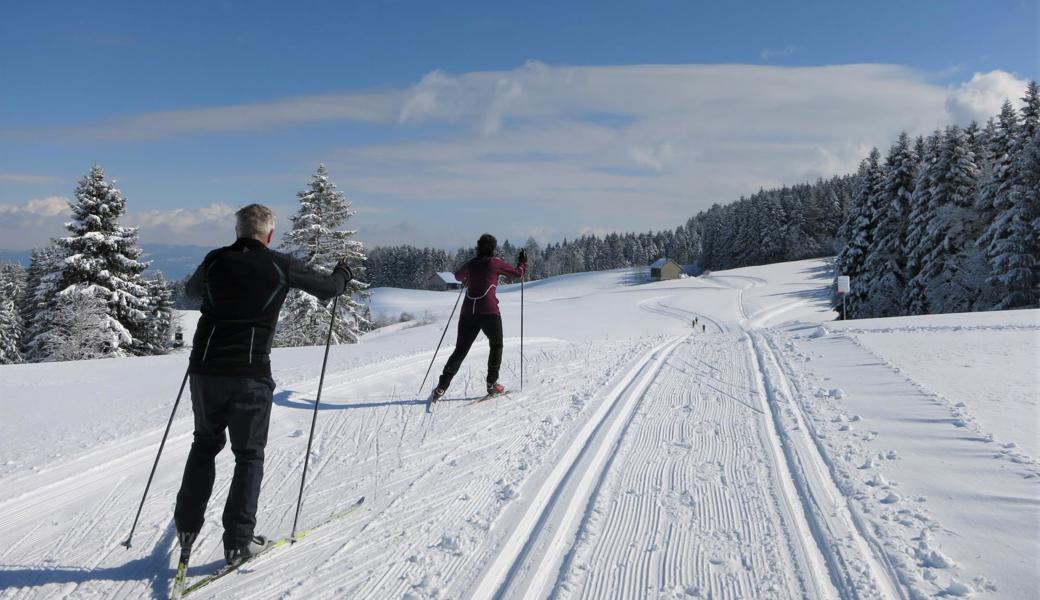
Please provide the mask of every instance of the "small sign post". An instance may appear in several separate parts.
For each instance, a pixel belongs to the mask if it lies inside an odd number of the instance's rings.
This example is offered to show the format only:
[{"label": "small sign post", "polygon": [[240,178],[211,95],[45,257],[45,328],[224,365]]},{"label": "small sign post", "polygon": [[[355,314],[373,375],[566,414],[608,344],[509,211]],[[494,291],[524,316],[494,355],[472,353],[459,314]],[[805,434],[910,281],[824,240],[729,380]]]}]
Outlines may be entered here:
[{"label": "small sign post", "polygon": [[839,276],[837,279],[837,292],[842,300],[842,320],[846,320],[846,302],[845,300],[847,295],[850,291],[850,276]]}]

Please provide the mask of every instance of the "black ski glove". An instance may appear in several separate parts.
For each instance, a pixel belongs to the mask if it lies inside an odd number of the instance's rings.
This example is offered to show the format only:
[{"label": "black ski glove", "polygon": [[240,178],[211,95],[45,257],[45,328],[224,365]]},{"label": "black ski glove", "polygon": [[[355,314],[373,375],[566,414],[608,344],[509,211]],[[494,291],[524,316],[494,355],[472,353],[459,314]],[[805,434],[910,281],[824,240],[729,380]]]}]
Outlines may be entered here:
[{"label": "black ski glove", "polygon": [[351,281],[353,278],[353,274],[352,270],[349,266],[345,261],[340,261],[333,270],[333,274],[340,273],[345,277],[345,283]]},{"label": "black ski glove", "polygon": [[521,264],[526,264],[527,262],[527,257],[526,250],[522,249],[521,249],[518,255],[518,263]]}]

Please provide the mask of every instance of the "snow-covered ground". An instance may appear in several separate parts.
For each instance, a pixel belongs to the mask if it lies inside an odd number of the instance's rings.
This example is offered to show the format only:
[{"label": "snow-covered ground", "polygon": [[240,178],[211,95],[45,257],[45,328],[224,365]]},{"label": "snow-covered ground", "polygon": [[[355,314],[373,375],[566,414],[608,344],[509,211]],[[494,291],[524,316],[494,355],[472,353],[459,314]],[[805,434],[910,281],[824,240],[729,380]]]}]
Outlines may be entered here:
[{"label": "snow-covered ground", "polygon": [[[375,289],[372,312],[393,318],[404,312],[436,319],[430,325],[395,324],[331,352],[303,508],[303,526],[320,522],[363,495],[363,510],[317,531],[291,548],[278,549],[197,594],[209,598],[887,598],[1032,598],[1040,585],[1040,473],[1038,431],[1040,310],[831,323],[825,290],[832,277],[824,261],[803,261],[713,273],[708,277],[649,283],[633,271],[580,274],[526,284],[523,390],[477,405],[488,350],[479,340],[447,398],[428,415],[419,386],[458,293]],[[165,598],[176,552],[171,510],[191,435],[190,403],[183,399],[130,551],[118,544],[125,539],[187,363],[183,352],[163,357],[0,367],[0,598]],[[291,527],[320,366],[321,347],[275,350],[276,393],[259,514],[259,531],[284,536]],[[212,571],[221,559],[219,518],[233,460],[224,454],[191,575]],[[507,335],[502,382],[519,388],[520,287],[500,288]],[[441,367],[454,339],[450,332],[433,371]]]}]

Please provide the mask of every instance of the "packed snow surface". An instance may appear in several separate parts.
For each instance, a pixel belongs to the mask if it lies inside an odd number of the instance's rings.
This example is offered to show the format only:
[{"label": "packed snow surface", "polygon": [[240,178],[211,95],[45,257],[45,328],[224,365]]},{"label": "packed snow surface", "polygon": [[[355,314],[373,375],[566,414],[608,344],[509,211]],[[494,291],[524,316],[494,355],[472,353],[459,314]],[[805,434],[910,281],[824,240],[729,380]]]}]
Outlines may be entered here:
[{"label": "packed snow surface", "polygon": [[[524,289],[523,389],[520,385],[520,285],[500,287],[507,345],[501,380],[513,393],[481,403],[487,345],[479,339],[445,399],[427,414],[423,402],[454,341],[450,330],[424,390],[419,387],[459,293],[377,289],[372,313],[394,321],[404,312],[416,318],[370,333],[357,345],[333,347],[319,409],[301,520],[304,528],[321,522],[364,495],[363,508],[197,592],[199,598],[1033,598],[1039,586],[1040,504],[1038,341],[1040,310],[832,322],[827,289],[834,276],[825,261],[799,261],[650,284],[643,270],[579,274],[530,283]],[[125,540],[186,367],[186,349],[165,357],[0,366],[0,598],[168,598],[176,550],[171,511],[191,436],[190,399],[182,397],[131,550],[119,545]],[[322,347],[274,350],[276,389],[257,532],[280,537],[291,529],[318,382]],[[218,478],[189,575],[211,573],[222,561],[220,517],[233,463],[229,451],[218,459]],[[188,343],[195,314],[182,314]]]}]

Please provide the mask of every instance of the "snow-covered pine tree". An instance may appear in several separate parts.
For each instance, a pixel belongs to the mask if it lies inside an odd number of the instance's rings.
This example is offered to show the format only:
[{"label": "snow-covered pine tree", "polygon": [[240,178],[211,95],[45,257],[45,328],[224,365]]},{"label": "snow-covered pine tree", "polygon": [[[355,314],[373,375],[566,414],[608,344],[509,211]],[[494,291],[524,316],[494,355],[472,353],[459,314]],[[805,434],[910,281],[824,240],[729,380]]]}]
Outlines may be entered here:
[{"label": "snow-covered pine tree", "polygon": [[988,141],[990,163],[980,188],[977,206],[981,221],[987,225],[977,243],[984,251],[990,267],[987,293],[980,296],[976,308],[984,310],[992,308],[1008,308],[1030,304],[1030,293],[1033,257],[1029,254],[1028,239],[1030,234],[1027,220],[1013,201],[1012,190],[1016,183],[1020,159],[1021,129],[1017,111],[1009,101],[1005,101]]},{"label": "snow-covered pine tree", "polygon": [[[339,260],[346,260],[355,272],[355,279],[349,282],[346,291],[339,299],[335,326],[332,339],[333,343],[356,343],[365,323],[363,305],[354,297],[368,286],[357,279],[363,274],[364,249],[361,242],[351,239],[357,231],[340,229],[355,212],[344,195],[329,178],[325,167],[322,163],[306,189],[298,193],[299,209],[291,219],[293,228],[283,236],[282,250],[305,262],[308,267],[323,273],[330,273]],[[276,332],[275,343],[280,346],[318,345],[325,342],[332,314],[332,300],[325,302],[298,290],[292,290],[286,298]]]},{"label": "snow-covered pine tree", "polygon": [[872,274],[864,272],[864,266],[873,243],[874,233],[881,216],[881,211],[878,204],[882,189],[884,175],[880,162],[880,153],[877,148],[873,148],[867,158],[862,161],[858,173],[859,180],[853,202],[855,208],[855,220],[846,230],[849,241],[837,259],[838,275],[848,275],[852,280],[852,289],[849,295],[847,306],[848,315],[854,317],[858,315],[859,305],[864,302],[866,290],[870,285]]},{"label": "snow-covered pine tree", "polygon": [[[943,141],[943,132],[937,130],[924,142],[910,203],[910,211],[904,253],[906,260],[906,273],[907,283],[903,301],[905,315],[929,314],[928,300],[925,292],[925,279],[919,277],[929,248],[925,246],[929,225],[934,217],[935,208],[932,199],[932,183],[938,176],[939,158]],[[922,147],[920,140],[915,145],[916,149]]]},{"label": "snow-covered pine tree", "polygon": [[59,295],[73,294],[96,297],[104,301],[108,307],[104,326],[97,331],[107,330],[101,352],[105,356],[122,356],[148,353],[141,340],[147,323],[148,291],[141,276],[148,264],[137,260],[143,252],[138,248],[137,228],[120,226],[119,221],[126,209],[126,199],[114,185],[106,180],[103,169],[97,164],[80,182],[75,192],[76,201],[70,203],[74,219],[65,225],[71,235],[57,240],[67,255],[62,261],[59,282]]},{"label": "snow-covered pine tree", "polygon": [[165,279],[161,272],[157,272],[154,276],[146,281],[146,285],[149,295],[149,300],[146,312],[147,318],[142,339],[145,349],[151,354],[164,354],[168,352],[173,326],[173,312],[172,283]]},{"label": "snow-covered pine tree", "polygon": [[904,253],[907,221],[918,168],[918,158],[914,153],[909,136],[904,131],[887,154],[878,207],[882,211],[876,228],[873,244],[864,265],[864,273],[869,276],[862,302],[857,308],[856,317],[884,317],[904,314],[903,298],[906,282],[906,261]]},{"label": "snow-covered pine tree", "polygon": [[112,349],[124,346],[129,339],[124,330],[111,325],[110,306],[105,300],[86,287],[70,286],[56,296],[50,307],[50,329],[42,336],[43,360],[47,362],[94,359],[112,357]]},{"label": "snow-covered pine tree", "polygon": [[968,145],[976,159],[977,165],[981,168],[986,153],[987,141],[987,133],[985,129],[979,126],[978,122],[973,120],[964,130],[964,134]]},{"label": "snow-covered pine tree", "polygon": [[65,251],[58,245],[57,240],[52,240],[51,245],[34,249],[26,277],[26,287],[20,303],[19,310],[24,328],[21,344],[21,354],[26,361],[38,362],[46,359],[46,340],[48,332],[52,329],[53,305],[60,290],[61,269]]},{"label": "snow-covered pine tree", "polygon": [[975,243],[981,231],[975,206],[978,184],[978,170],[974,155],[964,130],[954,126],[947,129],[936,170],[936,177],[932,182],[931,198],[934,209],[923,243],[926,250],[918,278],[923,283],[928,305],[933,313],[964,312],[971,309],[977,296],[984,285],[987,269],[984,256]]},{"label": "snow-covered pine tree", "polygon": [[1010,220],[1008,242],[996,252],[1001,257],[998,271],[1003,271],[1002,282],[1008,289],[1008,294],[997,307],[1002,308],[1012,308],[1034,306],[1040,301],[1040,88],[1036,81],[1031,81],[1023,98],[1022,125],[1018,138],[1020,147],[1013,165],[1013,183],[1011,187],[1008,208],[1013,213],[1005,217]]},{"label": "snow-covered pine tree", "polygon": [[18,308],[19,303],[24,293],[26,278],[26,270],[16,264],[3,262],[0,266],[0,364],[10,364],[19,363],[23,360],[19,347],[23,331],[23,323]]}]

